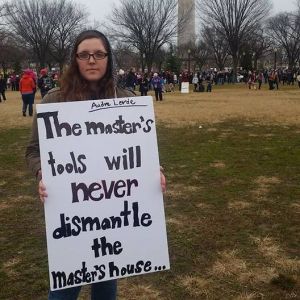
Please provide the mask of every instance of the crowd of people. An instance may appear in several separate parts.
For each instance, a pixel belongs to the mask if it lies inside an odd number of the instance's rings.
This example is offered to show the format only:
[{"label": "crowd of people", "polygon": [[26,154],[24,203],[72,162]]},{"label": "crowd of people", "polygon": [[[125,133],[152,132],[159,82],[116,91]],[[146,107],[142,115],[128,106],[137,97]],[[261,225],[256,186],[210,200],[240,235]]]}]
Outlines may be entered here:
[{"label": "crowd of people", "polygon": [[40,91],[42,99],[49,90],[59,85],[59,78],[57,73],[49,73],[47,69],[45,68],[40,70],[39,77],[37,73],[30,69],[25,69],[21,75],[12,73],[5,76],[0,75],[0,102],[2,102],[2,97],[5,102],[6,100],[5,90],[18,91],[20,92],[23,104],[22,107],[22,112],[23,116],[26,116],[28,111],[29,116],[33,116],[33,106],[37,89],[37,87]]},{"label": "crowd of people", "polygon": [[287,69],[269,69],[271,70],[258,71],[260,72],[253,71],[249,71],[244,77],[244,83],[248,83],[249,89],[254,88],[252,89],[257,89],[257,82],[258,84],[258,89],[261,89],[262,84],[264,83],[269,85],[269,90],[279,89],[279,85],[294,85],[297,83],[300,89],[300,69],[291,70]]},{"label": "crowd of people", "polygon": [[[150,90],[154,91],[156,101],[163,101],[163,94],[177,90],[181,91],[182,83],[187,82],[192,85],[194,92],[212,92],[213,85],[222,85],[236,82],[244,82],[251,89],[256,89],[260,90],[263,84],[268,84],[270,90],[279,89],[279,85],[293,85],[298,84],[300,89],[300,68],[292,70],[279,68],[279,69],[268,69],[257,71],[240,70],[237,74],[237,78],[235,80],[233,71],[228,69],[220,71],[213,69],[194,73],[185,71],[178,73],[168,71],[143,73],[135,72],[132,68],[127,72],[121,69],[117,73],[117,84],[121,87],[137,93],[139,92],[141,96],[146,96]],[[23,103],[22,114],[26,116],[28,107],[29,116],[31,116],[37,87],[40,91],[42,99],[49,90],[59,85],[59,77],[58,73],[50,73],[45,69],[41,69],[39,75],[30,69],[26,69],[21,76],[18,74],[10,74],[5,77],[0,74],[0,102],[6,101],[5,90],[20,91]]]},{"label": "crowd of people", "polygon": [[158,73],[159,72],[142,73],[134,72],[132,68],[127,72],[121,69],[120,69],[118,73],[118,85],[125,88],[135,92],[140,92],[142,96],[147,96],[148,91],[153,90],[155,93],[155,97],[156,101],[163,101],[163,93],[172,92],[176,90],[181,91],[182,83],[187,82],[194,85],[194,92],[205,92],[203,91],[212,92],[213,78],[212,73],[194,73],[182,72],[177,75],[176,73],[167,71]]},{"label": "crowd of people", "polygon": [[140,92],[141,96],[145,96],[149,90],[155,91],[156,102],[163,99],[162,93],[173,92],[177,88],[180,92],[183,81],[193,85],[193,92],[211,92],[214,85],[221,85],[237,82],[243,82],[249,86],[249,89],[261,89],[263,84],[268,84],[270,90],[279,89],[279,85],[293,85],[297,83],[300,89],[300,69],[296,69],[292,70],[288,69],[273,69],[257,71],[252,71],[242,70],[238,73],[236,80],[234,77],[233,71],[225,70],[219,71],[215,70],[210,70],[193,73],[183,72],[177,74],[169,71],[158,73],[153,72],[147,73],[135,73],[132,68],[127,73],[121,69],[118,71],[118,84],[123,87],[136,92]]}]

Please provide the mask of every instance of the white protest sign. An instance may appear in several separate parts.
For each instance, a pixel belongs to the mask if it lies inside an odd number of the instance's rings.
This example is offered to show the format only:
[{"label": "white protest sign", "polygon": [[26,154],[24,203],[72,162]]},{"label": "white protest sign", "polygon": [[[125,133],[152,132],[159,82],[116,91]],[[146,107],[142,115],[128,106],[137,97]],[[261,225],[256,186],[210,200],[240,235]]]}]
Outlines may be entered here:
[{"label": "white protest sign", "polygon": [[182,82],[181,85],[181,93],[189,93],[189,82]]},{"label": "white protest sign", "polygon": [[51,291],[101,281],[170,269],[163,201],[160,183],[160,171],[152,96],[131,98],[44,104],[37,105],[37,112],[43,181],[46,186],[48,195],[45,204],[45,212],[50,284]]}]

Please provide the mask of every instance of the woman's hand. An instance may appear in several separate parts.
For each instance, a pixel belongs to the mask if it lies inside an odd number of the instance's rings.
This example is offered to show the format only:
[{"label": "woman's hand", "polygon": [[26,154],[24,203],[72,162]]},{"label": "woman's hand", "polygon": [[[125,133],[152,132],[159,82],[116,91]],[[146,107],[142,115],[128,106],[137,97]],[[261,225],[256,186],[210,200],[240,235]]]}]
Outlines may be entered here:
[{"label": "woman's hand", "polygon": [[163,169],[164,171],[163,167],[160,167],[160,179],[162,192],[166,192],[166,179],[163,173]]},{"label": "woman's hand", "polygon": [[38,189],[39,197],[42,203],[46,202],[45,201],[45,198],[49,197],[48,196],[47,192],[46,191],[46,186],[44,185],[42,180],[39,181]]}]

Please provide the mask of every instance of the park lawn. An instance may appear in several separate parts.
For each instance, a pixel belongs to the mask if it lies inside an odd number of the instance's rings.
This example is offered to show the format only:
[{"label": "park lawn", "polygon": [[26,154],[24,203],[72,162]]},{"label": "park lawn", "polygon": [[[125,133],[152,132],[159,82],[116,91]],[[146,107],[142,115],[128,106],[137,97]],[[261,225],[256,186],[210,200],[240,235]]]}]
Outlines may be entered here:
[{"label": "park lawn", "polygon": [[[157,129],[161,163],[164,167],[168,183],[168,192],[164,195],[171,267],[170,271],[133,277],[119,280],[119,300],[141,299],[188,299],[296,299],[300,297],[300,187],[300,128],[299,124],[276,124],[238,117],[214,122],[195,122],[177,125],[164,122],[160,109],[167,105],[178,105],[183,96],[176,93],[172,96],[168,95],[165,103],[155,103],[159,124]],[[35,180],[27,170],[24,161],[24,152],[30,132],[31,119],[19,117],[17,97],[5,108],[10,119],[6,123],[13,126],[3,126],[4,118],[1,114],[0,139],[0,246],[1,252],[0,287],[0,299],[46,299],[48,287],[48,273],[43,208],[37,197]],[[239,87],[230,89],[226,86],[224,90],[220,89],[219,94],[231,93],[231,97],[244,93],[248,95],[248,91]],[[85,288],[81,299],[87,299],[89,291]],[[194,101],[194,95],[185,102]]]}]

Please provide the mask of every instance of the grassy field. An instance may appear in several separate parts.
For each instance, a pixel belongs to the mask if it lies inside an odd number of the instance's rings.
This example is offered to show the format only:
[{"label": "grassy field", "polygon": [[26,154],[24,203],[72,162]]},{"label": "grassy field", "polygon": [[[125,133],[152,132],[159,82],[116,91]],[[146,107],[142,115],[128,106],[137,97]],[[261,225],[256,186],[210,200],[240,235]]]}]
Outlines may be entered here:
[{"label": "grassy field", "polygon": [[[164,167],[169,189],[165,195],[165,206],[171,267],[171,271],[119,280],[119,300],[155,300],[232,299],[236,300],[265,299],[300,299],[300,89],[286,86],[278,91],[268,91],[266,87],[261,91],[249,90],[242,84],[235,86],[216,87],[212,93],[194,93],[183,95],[177,92],[164,94],[164,102],[155,102],[155,107],[161,163]],[[35,181],[26,169],[24,158],[24,151],[30,134],[31,118],[21,116],[21,100],[17,92],[7,92],[8,100],[0,105],[0,245],[1,252],[0,279],[0,299],[25,300],[47,299],[48,281],[47,260],[43,208],[37,197]],[[89,291],[85,286],[80,299],[88,299]]]}]

